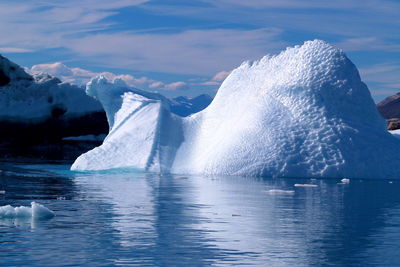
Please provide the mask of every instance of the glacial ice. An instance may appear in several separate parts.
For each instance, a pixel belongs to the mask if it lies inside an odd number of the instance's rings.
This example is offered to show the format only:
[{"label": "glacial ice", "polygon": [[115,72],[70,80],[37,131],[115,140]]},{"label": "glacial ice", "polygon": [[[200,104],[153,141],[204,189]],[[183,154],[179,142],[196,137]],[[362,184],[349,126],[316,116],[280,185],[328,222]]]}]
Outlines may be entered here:
[{"label": "glacial ice", "polygon": [[226,78],[213,101],[205,110],[184,118],[171,113],[161,97],[128,88],[120,82],[111,83],[100,77],[87,84],[87,93],[100,101],[106,111],[110,126],[110,132],[102,145],[80,156],[72,165],[71,170],[97,170],[124,167],[130,167],[164,173],[266,176],[274,177],[397,178],[400,164],[400,141],[387,132],[385,122],[378,113],[367,87],[361,80],[357,69],[342,51],[323,41],[315,40],[306,42],[301,46],[290,47],[276,56],[266,56],[255,62],[245,62]]},{"label": "glacial ice", "polygon": [[8,219],[25,218],[42,219],[51,218],[55,216],[54,212],[50,210],[44,206],[35,202],[31,202],[31,207],[19,206],[21,207],[12,207],[11,205],[1,206],[0,207],[0,219]]}]

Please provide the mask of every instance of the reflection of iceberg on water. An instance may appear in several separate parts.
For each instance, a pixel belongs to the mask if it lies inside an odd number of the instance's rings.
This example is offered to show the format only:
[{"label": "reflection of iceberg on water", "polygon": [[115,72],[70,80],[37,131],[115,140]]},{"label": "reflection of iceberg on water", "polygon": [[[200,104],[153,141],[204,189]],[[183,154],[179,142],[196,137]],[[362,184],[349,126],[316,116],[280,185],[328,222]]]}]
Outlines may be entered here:
[{"label": "reflection of iceberg on water", "polygon": [[232,72],[221,86],[213,102],[204,110],[184,119],[171,113],[168,105],[160,95],[129,88],[120,82],[110,83],[103,78],[96,78],[87,85],[87,93],[100,101],[106,111],[111,131],[102,145],[80,156],[72,166],[72,170],[96,170],[125,167],[130,167],[158,172],[289,177],[396,178],[400,159],[400,142],[386,131],[384,121],[377,112],[368,88],[361,80],[356,68],[343,52],[320,40],[306,42],[301,46],[290,48],[275,56],[267,56],[253,63],[246,62]]}]

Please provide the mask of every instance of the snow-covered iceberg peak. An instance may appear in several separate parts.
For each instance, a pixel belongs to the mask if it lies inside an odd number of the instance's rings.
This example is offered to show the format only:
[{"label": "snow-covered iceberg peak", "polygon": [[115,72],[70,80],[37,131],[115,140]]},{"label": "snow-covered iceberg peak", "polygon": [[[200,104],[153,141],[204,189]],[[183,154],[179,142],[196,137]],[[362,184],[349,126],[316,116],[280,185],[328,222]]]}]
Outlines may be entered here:
[{"label": "snow-covered iceberg peak", "polygon": [[[385,122],[379,115],[366,85],[362,82],[355,66],[342,51],[323,41],[316,40],[306,42],[301,46],[292,47],[275,56],[267,56],[253,63],[246,62],[232,72],[222,84],[213,102],[204,110],[187,118],[172,116],[166,108],[158,116],[153,112],[142,113],[143,121],[133,121],[119,125],[119,130],[110,132],[129,132],[130,139],[118,139],[126,147],[133,143],[142,143],[149,139],[128,129],[144,126],[144,121],[155,120],[170,116],[175,123],[160,123],[147,129],[155,132],[153,142],[160,136],[169,135],[165,140],[174,140],[173,145],[158,146],[150,153],[164,155],[158,158],[165,172],[188,173],[293,177],[305,177],[396,178],[400,160],[400,143],[385,130]],[[102,148],[104,155],[118,149],[107,141],[98,149],[91,151],[77,159],[72,168],[81,170],[90,169],[103,169],[115,167],[139,167],[127,158],[146,158],[149,152],[139,151],[136,145],[134,151],[124,150],[125,157],[103,163],[103,156],[95,152]],[[113,112],[114,116],[126,108],[121,105],[117,112]],[[107,153],[103,150],[107,146]],[[167,160],[168,164],[161,163]]]}]

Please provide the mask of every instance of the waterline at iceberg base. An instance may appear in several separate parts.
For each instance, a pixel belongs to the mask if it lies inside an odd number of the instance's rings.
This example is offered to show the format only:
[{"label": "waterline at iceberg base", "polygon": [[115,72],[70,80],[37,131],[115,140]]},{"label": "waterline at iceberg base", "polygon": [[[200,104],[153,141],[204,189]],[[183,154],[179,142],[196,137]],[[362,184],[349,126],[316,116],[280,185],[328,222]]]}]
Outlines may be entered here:
[{"label": "waterline at iceberg base", "polygon": [[323,41],[315,40],[306,42],[301,46],[289,48],[275,56],[266,56],[254,63],[245,62],[231,73],[221,86],[214,100],[205,110],[184,118],[171,113],[167,104],[157,95],[129,88],[120,81],[109,82],[103,77],[94,78],[87,86],[87,93],[99,100],[105,109],[111,130],[102,145],[80,156],[72,165],[71,170],[100,170],[113,168],[130,167],[154,172],[285,177],[335,177],[358,178],[397,178],[400,164],[400,141],[387,132],[384,119],[378,114],[368,88],[361,80],[357,69],[342,51]]}]

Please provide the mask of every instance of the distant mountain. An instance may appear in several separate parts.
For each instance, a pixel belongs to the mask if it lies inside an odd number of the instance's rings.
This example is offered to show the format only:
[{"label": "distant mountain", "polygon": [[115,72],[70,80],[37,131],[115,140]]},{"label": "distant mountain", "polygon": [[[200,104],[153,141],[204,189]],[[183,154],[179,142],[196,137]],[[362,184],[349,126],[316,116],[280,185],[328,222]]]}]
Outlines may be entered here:
[{"label": "distant mountain", "polygon": [[172,112],[178,115],[185,117],[198,112],[204,109],[212,102],[213,98],[207,94],[203,94],[196,97],[192,98],[181,96],[170,100],[170,107]]}]

